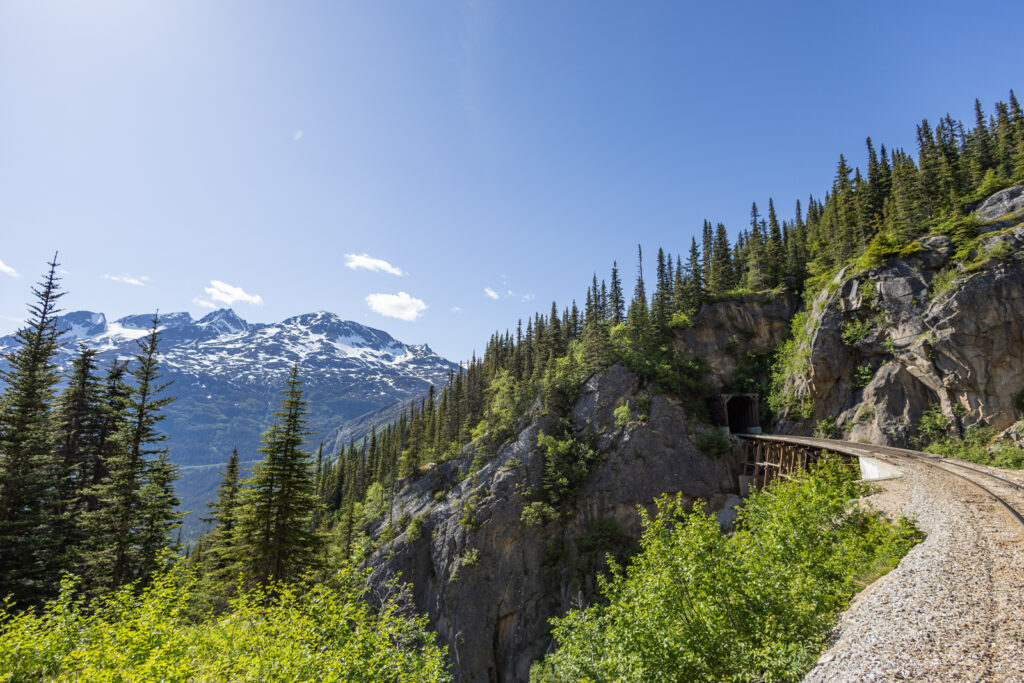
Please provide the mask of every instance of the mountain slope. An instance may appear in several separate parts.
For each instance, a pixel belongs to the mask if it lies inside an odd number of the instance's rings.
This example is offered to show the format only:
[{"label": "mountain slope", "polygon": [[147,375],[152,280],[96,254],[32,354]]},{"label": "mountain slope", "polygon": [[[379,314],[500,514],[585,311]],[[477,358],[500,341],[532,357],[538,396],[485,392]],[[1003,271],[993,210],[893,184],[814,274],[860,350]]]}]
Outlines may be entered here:
[{"label": "mountain slope", "polygon": [[[170,438],[171,458],[183,468],[183,478],[178,487],[185,509],[197,509],[218,481],[216,464],[224,462],[236,446],[244,461],[256,459],[260,436],[270,423],[289,369],[298,361],[310,412],[311,444],[315,444],[340,423],[423,394],[431,384],[441,385],[455,364],[437,355],[426,345],[407,345],[382,331],[324,312],[308,313],[270,324],[248,323],[230,309],[220,309],[196,321],[187,312],[161,315],[161,366],[165,379],[174,381],[168,393],[178,398],[168,409],[161,427]],[[57,361],[66,369],[78,343],[101,350],[101,364],[116,358],[129,358],[136,351],[136,341],[149,333],[152,315],[131,315],[109,322],[103,313],[76,311],[60,317],[65,345]],[[0,337],[0,351],[8,350],[15,344],[13,336]]]}]

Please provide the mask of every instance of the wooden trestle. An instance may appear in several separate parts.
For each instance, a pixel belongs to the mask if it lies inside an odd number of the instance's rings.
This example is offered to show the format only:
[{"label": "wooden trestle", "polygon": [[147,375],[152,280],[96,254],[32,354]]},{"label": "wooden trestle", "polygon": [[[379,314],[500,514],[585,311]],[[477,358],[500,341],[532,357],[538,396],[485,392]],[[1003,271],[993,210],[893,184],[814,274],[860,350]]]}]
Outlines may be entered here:
[{"label": "wooden trestle", "polygon": [[[792,479],[794,473],[807,470],[810,465],[820,459],[826,449],[800,444],[794,444],[777,441],[762,440],[748,437],[742,439],[742,446],[745,457],[745,474],[752,477],[750,485],[753,488],[762,488],[777,478],[788,480]],[[857,465],[857,457],[835,454],[838,458],[851,465]]]}]

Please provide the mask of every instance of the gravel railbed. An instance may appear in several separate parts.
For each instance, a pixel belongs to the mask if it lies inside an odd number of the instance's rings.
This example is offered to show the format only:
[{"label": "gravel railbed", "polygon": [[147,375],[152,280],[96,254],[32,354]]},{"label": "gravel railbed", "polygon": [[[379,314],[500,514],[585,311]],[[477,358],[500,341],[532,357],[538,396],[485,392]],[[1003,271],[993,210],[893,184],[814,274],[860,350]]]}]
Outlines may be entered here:
[{"label": "gravel railbed", "polygon": [[[891,515],[903,514],[915,518],[928,537],[908,554],[896,568],[863,591],[841,617],[833,635],[833,642],[804,681],[1024,681],[1024,529],[988,496],[967,483],[920,464],[901,462],[902,478],[880,483],[881,491],[870,499],[873,505]],[[1007,498],[1019,509],[1024,508],[1024,498]]]}]

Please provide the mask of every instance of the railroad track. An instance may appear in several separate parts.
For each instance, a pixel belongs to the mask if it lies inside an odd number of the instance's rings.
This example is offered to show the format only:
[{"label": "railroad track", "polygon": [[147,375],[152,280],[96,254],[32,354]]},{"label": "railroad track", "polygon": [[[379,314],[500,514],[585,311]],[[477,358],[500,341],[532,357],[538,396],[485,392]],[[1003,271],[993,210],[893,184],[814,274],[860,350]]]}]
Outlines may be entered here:
[{"label": "railroad track", "polygon": [[[982,491],[1002,506],[1019,524],[1024,525],[1024,485],[963,462],[902,448],[857,443],[837,440],[790,436],[758,435],[745,438],[773,441],[828,451],[856,457],[861,456],[873,457],[894,464],[901,459],[906,459],[946,473],[969,483]],[[1022,505],[1018,508],[1003,496],[992,490],[990,486],[1005,487],[1011,491],[1010,495],[1020,499]],[[960,470],[950,469],[954,467]]]}]

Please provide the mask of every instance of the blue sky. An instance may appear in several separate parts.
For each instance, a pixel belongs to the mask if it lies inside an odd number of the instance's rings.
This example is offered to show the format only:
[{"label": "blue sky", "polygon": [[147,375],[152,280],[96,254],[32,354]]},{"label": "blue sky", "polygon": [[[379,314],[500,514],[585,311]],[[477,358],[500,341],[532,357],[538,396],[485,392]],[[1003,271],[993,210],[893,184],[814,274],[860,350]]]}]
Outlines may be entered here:
[{"label": "blue sky", "polygon": [[29,287],[56,249],[64,266],[67,308],[103,311],[112,317],[155,310],[201,313],[229,302],[247,320],[269,321],[326,309],[460,360],[481,349],[490,332],[583,294],[593,271],[604,277],[615,258],[631,280],[637,244],[682,253],[705,218],[742,228],[752,200],[765,205],[770,195],[786,216],[797,198],[826,191],[840,152],[863,164],[865,135],[889,146],[913,146],[914,123],[948,113],[969,121],[975,96],[987,107],[1024,86],[1019,28],[1024,22],[1024,2],[997,2],[719,3],[643,2],[281,2],[181,0],[148,2],[4,0],[0,13],[0,334],[14,330],[23,315]]}]

